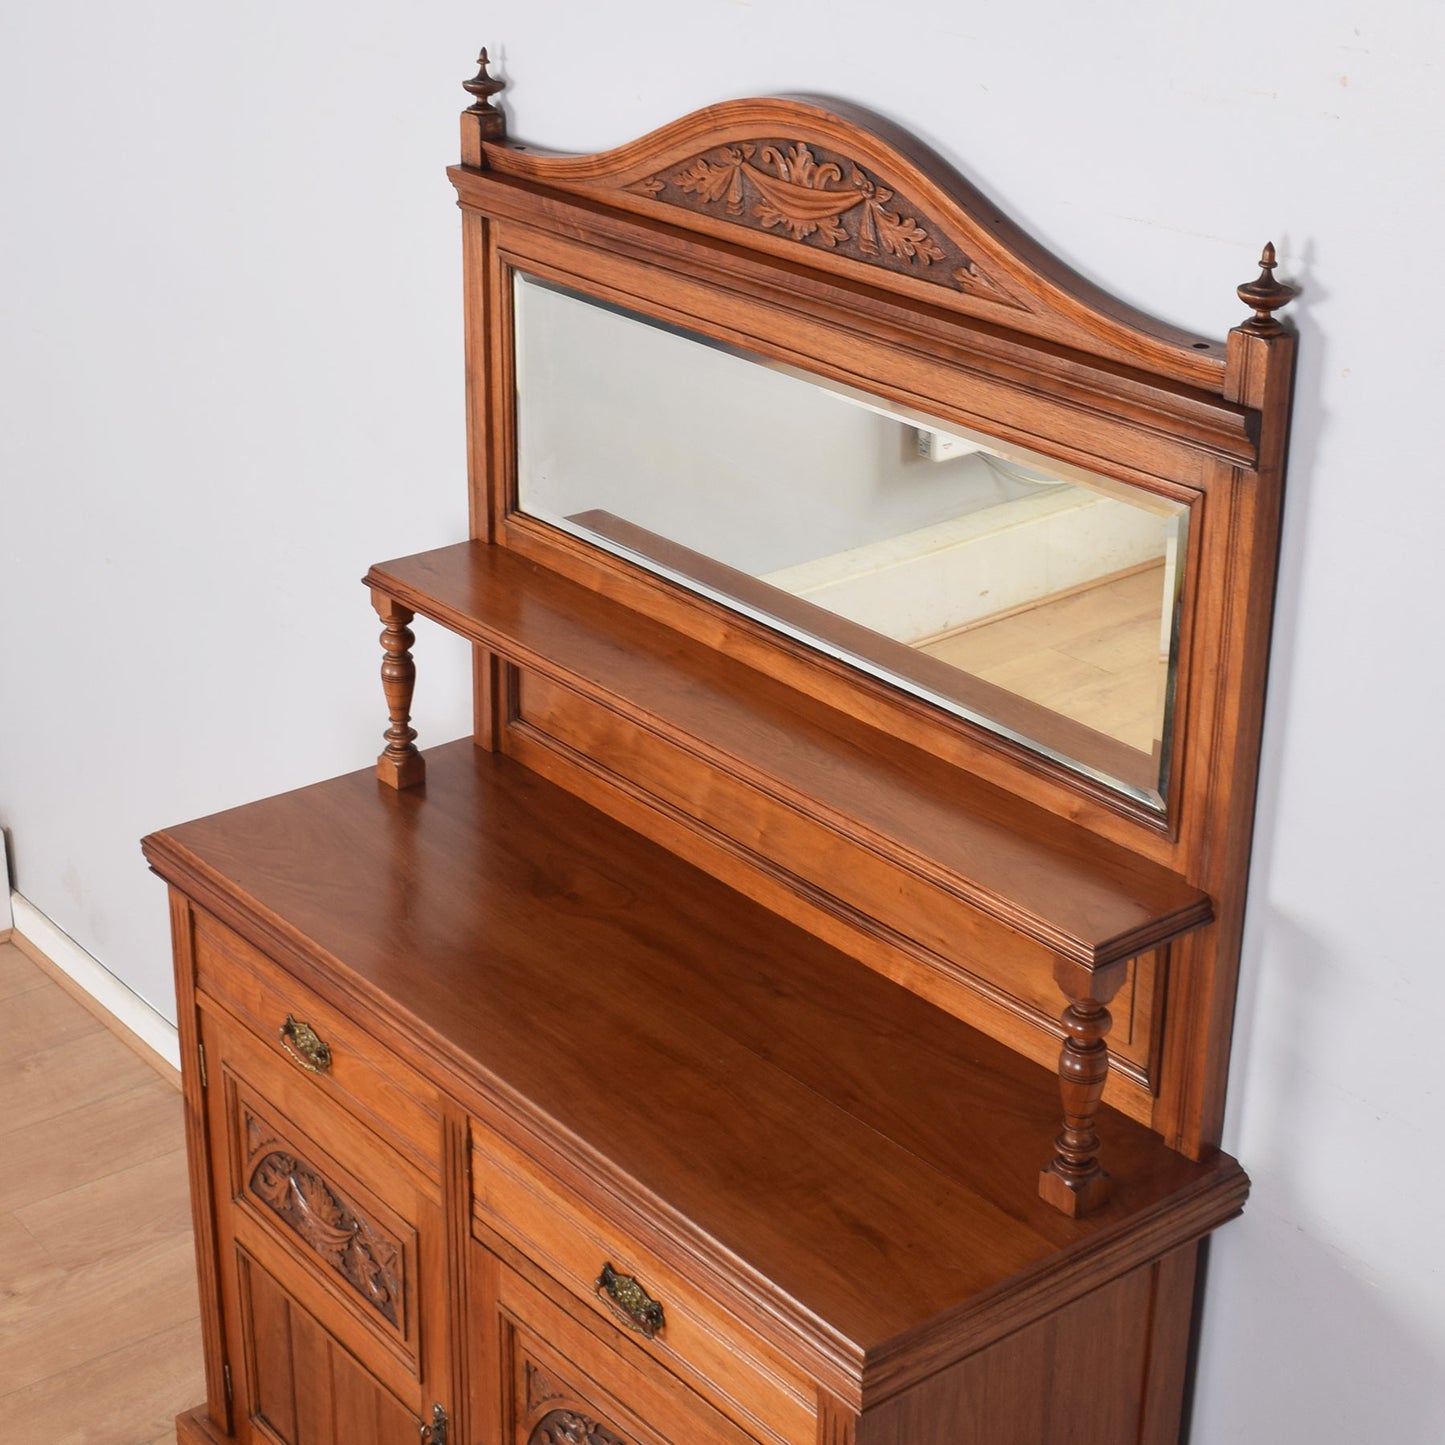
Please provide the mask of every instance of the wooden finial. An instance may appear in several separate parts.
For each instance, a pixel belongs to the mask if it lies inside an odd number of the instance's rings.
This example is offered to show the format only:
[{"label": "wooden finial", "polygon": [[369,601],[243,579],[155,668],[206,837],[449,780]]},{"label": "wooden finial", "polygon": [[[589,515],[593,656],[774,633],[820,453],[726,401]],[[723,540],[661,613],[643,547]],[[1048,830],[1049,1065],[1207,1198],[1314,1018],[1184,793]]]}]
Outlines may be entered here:
[{"label": "wooden finial", "polygon": [[1272,313],[1285,305],[1298,294],[1297,289],[1276,280],[1273,274],[1276,264],[1275,246],[1272,242],[1265,245],[1260,261],[1261,271],[1258,278],[1237,288],[1237,293],[1241,300],[1254,309],[1255,315],[1241,325],[1243,330],[1259,335],[1275,335],[1284,331],[1281,324]]},{"label": "wooden finial", "polygon": [[481,49],[478,59],[478,73],[471,79],[463,82],[463,88],[476,98],[467,111],[483,117],[489,136],[500,137],[504,131],[505,121],[503,115],[492,103],[492,98],[505,88],[505,82],[491,77],[488,73],[489,56],[486,48]]}]

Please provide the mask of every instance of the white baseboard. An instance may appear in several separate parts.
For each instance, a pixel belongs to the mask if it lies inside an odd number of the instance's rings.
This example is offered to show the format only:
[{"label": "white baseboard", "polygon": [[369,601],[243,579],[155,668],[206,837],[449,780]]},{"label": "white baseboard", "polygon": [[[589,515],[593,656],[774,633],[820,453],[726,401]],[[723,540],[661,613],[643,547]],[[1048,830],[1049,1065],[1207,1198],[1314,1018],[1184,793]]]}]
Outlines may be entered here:
[{"label": "white baseboard", "polygon": [[89,996],[150,1049],[176,1069],[180,1069],[180,1049],[177,1029],[19,893],[9,893],[5,905],[13,914],[13,931],[25,939]]},{"label": "white baseboard", "polygon": [[3,832],[0,832],[0,939],[9,934],[14,925],[13,913],[10,897],[8,856],[7,843]]}]

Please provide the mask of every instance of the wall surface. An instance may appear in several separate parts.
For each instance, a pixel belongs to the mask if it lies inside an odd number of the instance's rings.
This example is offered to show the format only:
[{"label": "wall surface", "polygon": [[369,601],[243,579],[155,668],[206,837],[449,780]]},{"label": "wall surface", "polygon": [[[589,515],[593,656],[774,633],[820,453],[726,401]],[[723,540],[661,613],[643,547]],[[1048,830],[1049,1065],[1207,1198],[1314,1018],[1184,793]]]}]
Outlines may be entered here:
[{"label": "wall surface", "polygon": [[[824,91],[865,102],[924,137],[1079,270],[1151,312],[1218,336],[1241,317],[1233,290],[1269,238],[1300,285],[1301,366],[1256,854],[1226,1142],[1254,1174],[1253,1201],[1213,1247],[1194,1412],[1194,1442],[1437,1444],[1445,1435],[1445,1294],[1438,1224],[1445,1166],[1437,1141],[1437,900],[1445,774],[1435,763],[1441,716],[1438,439],[1441,304],[1443,8],[1429,0],[1194,5],[1042,0],[1004,8],[928,0],[895,9],[845,0],[578,3],[252,4],[219,9],[171,0],[7,6],[0,20],[0,376],[5,406],[0,435],[0,825],[9,831],[18,889],[147,999],[170,1009],[164,900],[135,848],[143,831],[366,764],[380,733],[374,622],[357,579],[369,562],[456,539],[464,528],[457,221],[441,165],[455,156],[458,85],[479,39],[494,43],[515,135],[570,150],[617,144],[709,100],[747,93]],[[421,641],[423,737],[437,741],[466,728],[462,651],[430,629]]]}]

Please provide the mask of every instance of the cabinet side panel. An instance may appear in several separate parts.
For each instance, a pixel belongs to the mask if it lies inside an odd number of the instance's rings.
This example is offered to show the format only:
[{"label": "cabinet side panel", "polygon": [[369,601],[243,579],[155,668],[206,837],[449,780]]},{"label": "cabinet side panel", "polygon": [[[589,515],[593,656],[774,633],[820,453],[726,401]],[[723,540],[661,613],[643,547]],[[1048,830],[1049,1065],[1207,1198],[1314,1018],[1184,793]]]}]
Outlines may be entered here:
[{"label": "cabinet side panel", "polygon": [[1033,1325],[935,1375],[862,1416],[856,1445],[1176,1445],[1186,1367],[1196,1243],[1133,1271]]},{"label": "cabinet side panel", "polygon": [[172,888],[169,896],[190,1189],[200,1304],[208,1419],[219,1433],[229,1433],[231,1426],[224,1375],[225,1354],[212,1187],[212,1166],[195,994],[196,980],[192,909],[187,899]]},{"label": "cabinet side panel", "polygon": [[1200,1243],[1180,1248],[1158,1261],[1149,1351],[1144,1383],[1144,1405],[1140,1436],[1141,1445],[1174,1445],[1181,1437],[1182,1413],[1187,1382],[1197,1263],[1201,1247]]}]

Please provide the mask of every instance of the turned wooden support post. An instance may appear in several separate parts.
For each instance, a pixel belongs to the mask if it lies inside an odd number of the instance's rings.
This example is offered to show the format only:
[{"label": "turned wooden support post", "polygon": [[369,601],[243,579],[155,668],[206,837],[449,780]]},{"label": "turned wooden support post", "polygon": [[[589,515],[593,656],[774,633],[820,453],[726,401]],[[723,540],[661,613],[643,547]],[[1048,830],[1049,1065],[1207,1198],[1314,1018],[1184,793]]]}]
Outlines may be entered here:
[{"label": "turned wooden support post", "polygon": [[1070,1002],[1062,1016],[1065,1038],[1058,1065],[1065,1124],[1055,1143],[1056,1156],[1040,1174],[1039,1193],[1044,1200],[1074,1218],[1101,1206],[1109,1196],[1110,1181],[1097,1156],[1100,1141],[1094,1125],[1108,1074],[1109,1056],[1105,1038],[1113,1022],[1107,1006],[1128,976],[1127,960],[1093,972],[1063,959],[1055,959],[1055,979]]},{"label": "turned wooden support post", "polygon": [[410,713],[415,681],[415,666],[410,649],[415,639],[409,625],[415,614],[384,593],[372,588],[372,604],[385,627],[380,638],[384,653],[381,675],[391,723],[385,732],[386,746],[377,761],[377,775],[381,781],[397,789],[407,788],[425,781],[425,761],[415,746],[416,731],[410,725]]}]

